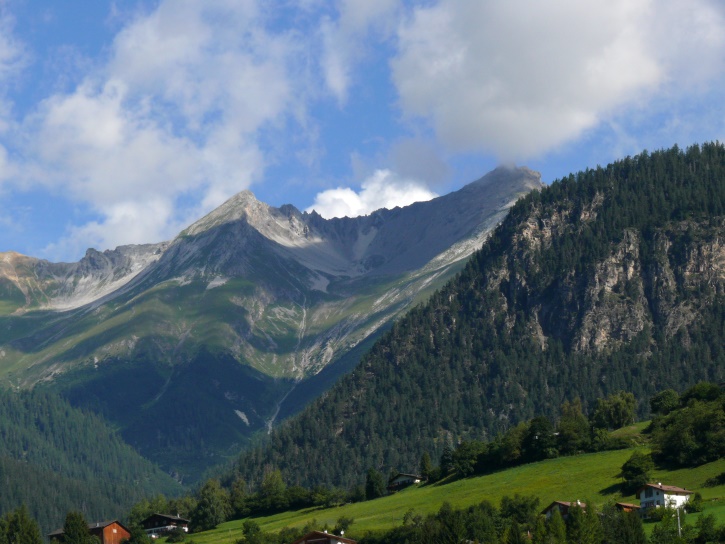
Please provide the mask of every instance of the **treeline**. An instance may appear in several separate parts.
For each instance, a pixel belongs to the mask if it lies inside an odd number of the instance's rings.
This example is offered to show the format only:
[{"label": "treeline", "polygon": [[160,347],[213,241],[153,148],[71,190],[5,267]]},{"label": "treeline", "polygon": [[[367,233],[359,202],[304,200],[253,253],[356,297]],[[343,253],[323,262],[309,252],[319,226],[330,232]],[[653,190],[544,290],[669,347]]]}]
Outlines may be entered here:
[{"label": "treeline", "polygon": [[123,516],[133,504],[143,497],[160,491],[171,496],[181,493],[182,487],[134,451],[99,417],[74,408],[61,398],[43,391],[15,392],[0,389],[0,515],[25,504],[30,515],[39,522],[44,532],[58,528],[69,510],[80,510],[93,519],[104,519]]},{"label": "treeline", "polygon": [[466,509],[455,510],[445,503],[437,513],[423,517],[411,511],[405,515],[402,526],[378,535],[368,535],[359,540],[360,544],[429,544],[471,542],[494,542],[508,544],[640,544],[669,542],[683,544],[703,544],[711,542],[721,542],[725,537],[725,525],[718,526],[713,515],[699,517],[695,525],[684,524],[681,528],[682,536],[678,535],[677,523],[669,511],[653,529],[650,539],[646,537],[639,514],[623,512],[610,503],[600,509],[587,502],[569,507],[567,519],[563,519],[558,509],[554,509],[549,518],[539,513],[540,504],[538,498],[515,495],[514,497],[503,497],[498,509],[486,501]]},{"label": "treeline", "polygon": [[[561,456],[632,447],[631,439],[613,437],[611,431],[635,422],[637,402],[632,392],[619,392],[598,400],[594,409],[587,417],[578,399],[562,404],[556,423],[541,415],[512,427],[488,442],[471,440],[445,446],[438,463],[434,464],[426,450],[420,455],[419,474],[429,482],[485,474],[523,464]],[[128,516],[129,526],[135,526],[155,512],[172,512],[190,519],[192,531],[209,530],[226,521],[312,507],[326,508],[378,498],[388,493],[387,485],[399,472],[392,469],[387,477],[372,466],[358,476],[358,482],[349,489],[321,486],[310,488],[287,484],[280,470],[268,466],[257,485],[248,483],[239,472],[227,475],[223,480],[209,479],[194,493],[171,500],[159,495],[152,499],[138,502]],[[725,391],[718,384],[703,382],[692,387],[681,395],[669,389],[656,394],[649,401],[654,417],[648,431],[656,463],[696,465],[725,457]],[[654,466],[652,456],[636,452],[622,468],[623,490],[626,494],[647,483]],[[681,456],[683,446],[692,456],[686,459]]]},{"label": "treeline", "polygon": [[465,477],[484,474],[511,467],[561,456],[631,447],[631,440],[612,438],[610,431],[634,423],[637,403],[632,393],[620,392],[598,400],[596,407],[588,418],[582,411],[582,405],[578,398],[563,404],[556,424],[544,416],[539,416],[510,428],[491,441],[465,440],[454,446],[445,445],[438,466],[433,465],[428,454],[423,453],[419,468],[421,475],[428,480],[435,481],[448,477]]},{"label": "treeline", "polygon": [[[522,464],[565,455],[627,448],[633,445],[628,438],[613,438],[609,431],[635,422],[636,401],[632,393],[620,392],[597,401],[596,407],[588,418],[583,414],[579,399],[563,404],[556,425],[543,415],[512,427],[489,442],[470,440],[444,447],[438,466],[433,465],[428,454],[423,453],[419,468],[421,475],[432,481],[451,476],[460,477],[488,473]],[[651,471],[655,463],[668,468],[694,466],[725,458],[725,389],[716,383],[702,382],[690,388],[681,395],[671,389],[660,392],[649,400],[653,420],[646,430],[652,452],[651,456],[637,453],[633,457],[638,458],[642,456],[651,458]],[[622,476],[629,482],[625,489],[633,492],[639,486],[647,483],[648,471],[643,471],[636,482],[632,483],[633,477]]]},{"label": "treeline", "polygon": [[[695,524],[689,524],[683,517],[678,528],[674,512],[663,509],[660,522],[655,525],[648,540],[640,516],[635,513],[622,511],[612,504],[598,508],[586,502],[570,507],[565,521],[557,508],[548,518],[540,512],[541,506],[537,497],[516,495],[503,497],[499,509],[487,501],[464,509],[453,509],[447,502],[435,513],[424,516],[411,509],[404,516],[401,525],[389,531],[368,532],[363,535],[355,534],[353,519],[339,518],[334,528],[324,527],[329,533],[351,535],[361,544],[431,544],[473,542],[485,542],[509,544],[660,544],[664,542],[683,544],[703,544],[725,541],[725,525],[719,525],[712,514],[699,517]],[[263,533],[254,521],[248,519],[243,526],[243,535],[235,544],[284,544],[296,540],[311,530],[321,530],[314,520],[303,528],[285,528],[277,533]]]},{"label": "treeline", "polygon": [[[479,252],[475,254],[461,274],[424,304],[399,320],[364,357],[357,368],[296,417],[284,422],[262,445],[242,453],[236,468],[248,482],[257,481],[267,465],[279,468],[290,483],[307,486],[324,485],[353,486],[369,466],[385,472],[396,466],[408,471],[418,464],[421,450],[439,458],[446,444],[472,440],[487,441],[508,429],[540,415],[553,420],[562,404],[580,398],[583,410],[591,413],[598,399],[619,391],[631,391],[637,400],[638,417],[649,415],[647,399],[663,388],[685,389],[702,380],[725,380],[725,283],[706,262],[700,270],[693,261],[714,255],[725,230],[725,147],[715,143],[643,154],[567,177],[521,199]],[[584,338],[595,337],[598,329],[613,323],[611,343],[601,350],[582,344]],[[626,250],[625,263],[602,264]]]},{"label": "treeline", "polygon": [[680,396],[673,390],[665,390],[654,397],[650,402],[654,415],[649,430],[651,436],[652,456],[655,461],[665,466],[676,467],[695,466],[712,461],[725,458],[725,389],[720,385],[712,383],[699,383]]},{"label": "treeline", "polygon": [[209,530],[226,521],[248,517],[257,517],[292,510],[297,510],[314,506],[326,508],[366,500],[364,487],[360,485],[348,490],[320,486],[309,489],[299,486],[289,486],[285,483],[279,470],[270,469],[263,475],[260,485],[254,489],[239,475],[221,482],[217,479],[210,479],[203,483],[194,493],[181,497],[169,499],[160,494],[151,499],[143,499],[133,506],[128,516],[129,527],[138,526],[143,519],[157,512],[170,512],[190,520],[190,529],[195,532]]},{"label": "treeline", "polygon": [[[590,419],[583,415],[579,400],[562,405],[561,416],[556,427],[544,416],[520,424],[499,435],[492,442],[464,441],[454,448],[449,445],[445,447],[438,466],[433,465],[427,452],[422,454],[420,466],[421,475],[431,482],[447,477],[464,477],[563,455],[623,447],[628,447],[630,443],[613,440],[608,430],[634,422],[636,403],[632,393],[621,392],[600,400]],[[279,469],[268,466],[257,483],[247,482],[239,471],[229,474],[221,480],[209,479],[192,494],[169,500],[162,495],[140,501],[133,507],[128,517],[129,526],[136,526],[146,517],[156,512],[172,512],[190,519],[192,532],[209,530],[226,521],[312,507],[327,508],[349,503],[371,500],[387,494],[387,483],[399,473],[394,469],[386,476],[372,467],[358,475],[358,482],[349,489],[319,485],[311,488],[295,485],[288,485]]]}]

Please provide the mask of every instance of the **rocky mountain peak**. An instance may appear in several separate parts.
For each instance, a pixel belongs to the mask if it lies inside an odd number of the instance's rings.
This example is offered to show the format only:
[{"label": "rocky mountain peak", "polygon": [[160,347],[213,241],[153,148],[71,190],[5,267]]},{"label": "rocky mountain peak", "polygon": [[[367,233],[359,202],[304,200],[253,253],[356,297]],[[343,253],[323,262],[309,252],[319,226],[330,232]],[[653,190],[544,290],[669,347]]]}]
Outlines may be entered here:
[{"label": "rocky mountain peak", "polygon": [[244,190],[231,197],[218,207],[194,223],[182,232],[179,236],[193,236],[218,226],[236,221],[246,217],[259,217],[265,214],[269,213],[270,206],[257,200],[254,194],[248,190]]}]

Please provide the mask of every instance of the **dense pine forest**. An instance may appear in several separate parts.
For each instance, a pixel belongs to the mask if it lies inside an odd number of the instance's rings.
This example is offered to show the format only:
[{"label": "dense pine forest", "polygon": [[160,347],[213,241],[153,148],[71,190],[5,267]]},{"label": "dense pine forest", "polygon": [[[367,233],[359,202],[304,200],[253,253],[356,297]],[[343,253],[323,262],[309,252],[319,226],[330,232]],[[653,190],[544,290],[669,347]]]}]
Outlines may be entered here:
[{"label": "dense pine forest", "polygon": [[626,158],[613,164],[569,176],[523,198],[459,276],[424,305],[404,316],[370,351],[355,370],[300,415],[276,430],[265,444],[242,454],[235,471],[252,483],[272,467],[281,469],[286,481],[294,484],[351,486],[361,483],[368,469],[415,471],[422,451],[437,459],[445,448],[466,439],[489,440],[517,423],[542,415],[554,420],[562,404],[580,398],[585,412],[592,412],[596,399],[624,390],[634,393],[640,418],[649,414],[648,398],[666,387],[681,391],[702,380],[723,381],[725,362],[725,149],[719,142],[684,149],[675,148]]},{"label": "dense pine forest", "polygon": [[181,486],[141,457],[98,417],[75,409],[59,397],[37,391],[18,393],[0,389],[0,507],[0,513],[5,513],[25,504],[44,532],[61,526],[68,510],[82,510],[89,519],[98,520],[124,516],[132,504],[144,497],[161,492],[171,495],[180,494]]}]

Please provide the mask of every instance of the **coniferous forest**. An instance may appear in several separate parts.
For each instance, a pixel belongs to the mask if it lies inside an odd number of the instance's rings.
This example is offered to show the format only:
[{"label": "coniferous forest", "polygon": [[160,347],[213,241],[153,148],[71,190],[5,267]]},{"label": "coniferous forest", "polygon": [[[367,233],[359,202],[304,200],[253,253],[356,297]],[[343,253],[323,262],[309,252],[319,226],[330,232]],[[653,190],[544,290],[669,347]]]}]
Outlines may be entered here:
[{"label": "coniferous forest", "polygon": [[640,418],[649,415],[648,398],[666,387],[681,391],[700,381],[722,381],[725,364],[725,273],[722,260],[725,250],[725,148],[718,143],[646,153],[570,176],[521,199],[497,230],[456,279],[402,319],[366,355],[359,366],[299,416],[285,423],[262,445],[241,455],[236,469],[247,481],[256,482],[266,467],[280,468],[289,483],[308,485],[326,484],[349,487],[359,483],[368,469],[414,471],[423,451],[438,459],[444,448],[468,439],[489,440],[515,424],[542,415],[554,420],[562,404],[580,398],[585,412],[592,412],[596,399],[625,390],[634,393]]},{"label": "coniferous forest", "polygon": [[[725,149],[718,143],[646,153],[570,176],[521,199],[487,242],[453,281],[397,322],[363,358],[359,366],[316,401],[247,450],[220,480],[209,480],[196,494],[174,502],[174,509],[191,518],[195,529],[209,528],[229,517],[313,505],[330,505],[367,498],[363,484],[392,471],[418,472],[423,458],[441,460],[439,476],[479,473],[549,457],[548,449],[526,443],[529,436],[559,436],[549,449],[559,456],[599,449],[595,431],[619,425],[616,412],[624,405],[628,421],[652,415],[653,459],[659,463],[688,466],[723,456],[723,429],[711,425],[722,420],[721,384],[725,378]],[[59,526],[67,512],[79,509],[90,519],[121,517],[136,503],[129,518],[142,518],[158,505],[141,499],[160,493],[173,497],[181,487],[136,454],[100,418],[74,408],[60,398],[37,389],[29,392],[0,391],[0,514],[25,506],[11,515],[37,518],[43,531]],[[701,422],[708,441],[693,432],[691,444],[681,443],[682,430],[691,422]],[[218,496],[226,497],[226,509],[205,508]],[[509,459],[506,447],[517,440],[520,457]],[[449,513],[418,520],[435,526]],[[205,518],[206,511],[214,511],[218,518]]]},{"label": "coniferous forest", "polygon": [[181,491],[180,485],[138,454],[98,417],[78,410],[59,397],[41,391],[15,392],[0,389],[0,513],[8,512],[24,504],[45,533],[60,526],[69,510],[82,510],[89,519],[104,519],[124,516],[129,507],[142,498],[159,492],[174,495]]}]

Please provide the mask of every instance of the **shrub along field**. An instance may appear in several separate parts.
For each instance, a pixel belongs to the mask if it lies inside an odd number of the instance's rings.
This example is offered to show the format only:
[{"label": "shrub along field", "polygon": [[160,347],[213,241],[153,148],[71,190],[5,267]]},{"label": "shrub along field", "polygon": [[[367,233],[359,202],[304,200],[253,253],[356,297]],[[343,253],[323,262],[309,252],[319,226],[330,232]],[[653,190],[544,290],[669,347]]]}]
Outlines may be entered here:
[{"label": "shrub along field", "polygon": [[[622,480],[618,475],[622,466],[635,451],[648,451],[644,448],[630,448],[547,460],[520,466],[487,475],[450,481],[446,480],[435,484],[414,486],[389,496],[373,500],[326,509],[314,508],[292,511],[254,519],[264,532],[276,532],[285,527],[302,527],[315,520],[314,528],[334,527],[339,517],[353,518],[354,522],[347,533],[352,537],[360,537],[369,531],[387,530],[402,524],[404,515],[412,508],[418,515],[436,512],[445,501],[455,508],[462,508],[487,500],[498,506],[502,497],[516,494],[537,496],[541,510],[555,500],[571,501],[575,500],[590,501],[600,506],[608,502],[638,502],[632,495],[622,496],[620,489]],[[653,472],[651,480],[691,489],[702,494],[706,513],[714,513],[720,524],[725,523],[725,485],[706,487],[704,482],[725,472],[725,458],[698,467],[668,471],[657,469]],[[219,525],[216,529],[192,535],[194,544],[233,544],[242,537],[242,525],[245,520],[236,520]],[[693,524],[698,514],[690,514],[686,522]],[[630,432],[636,434],[638,429],[634,428]]]}]

